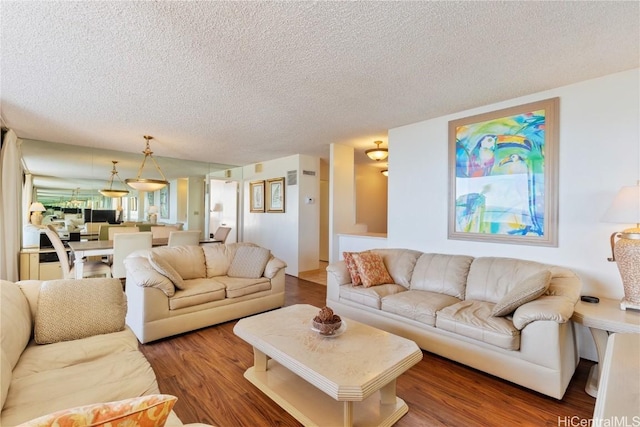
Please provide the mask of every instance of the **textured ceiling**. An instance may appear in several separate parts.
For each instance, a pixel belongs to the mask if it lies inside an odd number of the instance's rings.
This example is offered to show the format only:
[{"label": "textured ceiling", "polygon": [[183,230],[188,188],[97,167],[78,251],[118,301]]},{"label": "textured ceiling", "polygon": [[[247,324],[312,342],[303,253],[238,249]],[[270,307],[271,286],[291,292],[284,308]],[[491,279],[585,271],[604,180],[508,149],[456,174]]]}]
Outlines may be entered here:
[{"label": "textured ceiling", "polygon": [[353,145],[360,151],[372,147],[375,139],[387,140],[387,129],[624,70],[639,67],[640,14],[638,2],[216,2],[141,1],[137,2],[1,1],[1,113],[4,124],[24,138],[140,153],[144,145],[143,134],[155,136],[152,147],[157,156],[242,165],[300,153],[328,158],[330,143]]}]

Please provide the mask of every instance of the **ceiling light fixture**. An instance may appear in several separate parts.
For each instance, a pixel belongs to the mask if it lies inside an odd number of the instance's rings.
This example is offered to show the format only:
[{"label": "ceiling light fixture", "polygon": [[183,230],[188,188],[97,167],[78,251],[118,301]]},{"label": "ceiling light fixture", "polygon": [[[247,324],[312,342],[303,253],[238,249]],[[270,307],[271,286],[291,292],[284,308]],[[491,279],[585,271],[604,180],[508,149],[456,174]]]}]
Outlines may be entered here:
[{"label": "ceiling light fixture", "polygon": [[380,172],[386,177],[388,177],[388,169],[385,169]]},{"label": "ceiling light fixture", "polygon": [[380,161],[386,159],[388,156],[388,150],[384,148],[380,148],[380,144],[384,143],[382,142],[384,141],[374,141],[374,144],[376,144],[376,148],[374,149],[370,149],[365,151],[366,155],[371,159],[376,161]]},{"label": "ceiling light fixture", "polygon": [[[156,191],[166,186],[168,182],[165,177],[153,156],[152,157],[153,152],[151,151],[149,141],[154,137],[146,135],[144,137],[146,141],[146,149],[143,151],[144,157],[136,178],[134,179],[125,179],[126,184],[135,189],[140,191],[151,192]],[[140,178],[144,167],[147,157],[151,158],[162,178],[162,180]]]},{"label": "ceiling light fixture", "polygon": [[114,198],[123,197],[127,195],[129,191],[125,189],[121,190],[113,189],[113,180],[116,175],[118,179],[124,187],[124,183],[120,177],[116,169],[116,164],[119,162],[112,160],[113,166],[111,173],[111,176],[109,180],[109,185],[107,189],[103,189],[99,191],[103,196],[108,197]]}]

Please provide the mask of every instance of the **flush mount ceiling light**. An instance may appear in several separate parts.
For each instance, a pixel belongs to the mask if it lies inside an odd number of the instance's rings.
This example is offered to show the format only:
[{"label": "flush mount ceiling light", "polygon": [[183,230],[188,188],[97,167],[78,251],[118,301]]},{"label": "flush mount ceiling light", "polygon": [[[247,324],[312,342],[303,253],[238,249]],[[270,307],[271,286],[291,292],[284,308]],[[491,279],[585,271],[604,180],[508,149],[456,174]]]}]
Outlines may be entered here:
[{"label": "flush mount ceiling light", "polygon": [[[135,189],[140,191],[151,192],[156,191],[166,186],[168,182],[165,177],[153,156],[152,157],[153,152],[151,151],[149,141],[154,137],[146,135],[144,137],[146,141],[146,149],[143,151],[144,157],[136,178],[134,179],[125,179],[126,184]],[[148,157],[152,160],[158,171],[162,177],[162,180],[152,179],[146,179],[141,177],[142,172]]]},{"label": "flush mount ceiling light", "polygon": [[109,185],[107,189],[103,189],[99,191],[99,192],[106,197],[116,198],[126,196],[129,192],[128,190],[124,189],[121,190],[113,189],[113,183],[114,177],[117,177],[124,187],[124,183],[121,178],[120,178],[116,169],[116,165],[119,161],[113,161],[112,159],[113,167],[111,172],[111,176],[109,180]]},{"label": "flush mount ceiling light", "polygon": [[386,159],[388,156],[388,150],[384,148],[380,148],[380,144],[384,143],[381,141],[374,141],[374,144],[376,144],[376,148],[374,149],[370,149],[365,151],[366,155],[371,159],[376,161],[380,161]]}]

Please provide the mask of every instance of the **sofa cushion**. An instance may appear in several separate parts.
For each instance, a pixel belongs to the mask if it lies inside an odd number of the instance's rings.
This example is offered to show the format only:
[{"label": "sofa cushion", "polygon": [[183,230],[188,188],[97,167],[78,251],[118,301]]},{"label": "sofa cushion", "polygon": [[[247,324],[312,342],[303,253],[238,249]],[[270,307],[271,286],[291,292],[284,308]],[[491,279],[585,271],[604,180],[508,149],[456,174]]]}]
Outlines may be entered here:
[{"label": "sofa cushion", "polygon": [[226,291],[226,298],[235,298],[254,293],[271,289],[271,284],[270,280],[264,277],[255,278],[237,278],[225,276],[221,276],[216,278],[217,281],[224,284]]},{"label": "sofa cushion", "polygon": [[547,265],[531,261],[507,258],[488,257],[474,259],[470,268],[467,280],[465,299],[491,302],[496,303],[514,287],[520,282],[535,273],[550,269]]},{"label": "sofa cushion", "polygon": [[388,272],[381,256],[375,253],[369,252],[362,253],[353,253],[353,259],[358,269],[359,275],[362,281],[362,285],[365,287],[394,283],[393,279]]},{"label": "sofa cushion", "polygon": [[262,276],[267,263],[271,255],[270,251],[268,249],[256,246],[242,246],[237,248],[235,255],[229,267],[227,274],[229,277],[250,278],[256,279]]},{"label": "sofa cushion", "polygon": [[353,252],[343,252],[343,256],[345,264],[351,278],[351,283],[356,286],[362,285],[362,281],[358,272],[357,266],[353,258]]},{"label": "sofa cushion", "polygon": [[107,401],[114,401],[158,392],[157,384],[153,370],[142,353],[138,350],[118,352],[59,369],[51,369],[16,379],[12,382],[6,402],[2,410],[0,424],[4,426],[14,426],[43,415],[67,408]]},{"label": "sofa cushion", "polygon": [[518,350],[520,347],[520,334],[519,330],[515,328],[511,320],[503,317],[493,317],[491,314],[494,304],[490,302],[467,300],[448,306],[437,312],[436,317],[436,327],[440,329],[448,331],[509,350]]},{"label": "sofa cushion", "polygon": [[136,351],[138,347],[138,342],[134,334],[130,330],[126,329],[122,331],[108,334],[101,334],[77,340],[65,341],[44,345],[31,344],[27,346],[13,372],[14,378],[20,378],[50,370],[67,368],[76,364],[98,359],[115,353]]},{"label": "sofa cushion", "polygon": [[400,285],[394,284],[387,284],[374,286],[366,288],[362,286],[355,286],[352,284],[346,284],[339,287],[339,299],[350,301],[377,309],[381,309],[381,299],[387,296],[402,292],[406,292],[406,288]]},{"label": "sofa cushion", "polygon": [[381,301],[381,310],[387,312],[396,314],[431,326],[435,326],[436,316],[436,312],[447,306],[460,302],[460,299],[448,295],[426,291],[417,291],[409,290],[407,291],[383,297]]},{"label": "sofa cushion", "polygon": [[513,288],[496,303],[492,311],[492,316],[505,316],[512,313],[520,306],[536,299],[544,294],[548,288],[551,278],[551,272],[545,270],[534,274],[516,284]]},{"label": "sofa cushion", "polygon": [[418,259],[421,256],[422,252],[414,250],[392,248],[394,249],[375,249],[371,251],[382,256],[384,263],[390,275],[393,279],[393,283],[399,284],[409,288],[412,274]]},{"label": "sofa cushion", "polygon": [[185,280],[181,289],[177,290],[173,297],[169,297],[169,306],[170,310],[174,310],[199,305],[213,301],[221,300],[225,298],[225,288],[223,284],[213,279],[204,278],[200,279]]},{"label": "sofa cushion", "polygon": [[232,260],[235,254],[235,250],[232,245],[218,244],[202,245],[206,266],[206,277],[210,278],[218,276],[226,275]]},{"label": "sofa cushion", "polygon": [[113,427],[143,426],[148,427],[163,427],[177,399],[175,396],[168,395],[154,394],[112,402],[99,403],[71,408],[58,411],[38,418],[21,425],[21,427],[75,426],[99,426],[106,425]]},{"label": "sofa cushion", "polygon": [[[148,260],[151,266],[161,275],[165,277],[172,283],[175,288],[182,289],[184,288],[184,281],[180,274],[172,267],[172,265],[161,256],[155,253],[151,253]],[[158,282],[162,285],[162,279]]]},{"label": "sofa cushion", "polygon": [[63,279],[42,282],[35,321],[35,342],[39,344],[47,344],[61,341],[74,340],[99,334],[104,334],[123,330],[125,326],[125,317],[127,306],[121,283],[118,279],[99,279],[67,280]]},{"label": "sofa cushion", "polygon": [[467,277],[473,257],[460,255],[453,255],[426,253],[420,256],[416,263],[411,280],[411,290],[418,290],[435,292],[451,296],[460,299],[464,299]]},{"label": "sofa cushion", "polygon": [[162,247],[156,247],[150,252],[162,258],[172,266],[178,273],[183,280],[202,278],[206,278],[206,267],[203,249],[199,246],[192,246]]},{"label": "sofa cushion", "polygon": [[162,274],[150,264],[149,257],[137,257],[129,256],[123,261],[130,281],[141,287],[153,287],[161,290],[166,296],[170,297],[174,295],[175,291],[175,286],[171,280],[166,276]]}]

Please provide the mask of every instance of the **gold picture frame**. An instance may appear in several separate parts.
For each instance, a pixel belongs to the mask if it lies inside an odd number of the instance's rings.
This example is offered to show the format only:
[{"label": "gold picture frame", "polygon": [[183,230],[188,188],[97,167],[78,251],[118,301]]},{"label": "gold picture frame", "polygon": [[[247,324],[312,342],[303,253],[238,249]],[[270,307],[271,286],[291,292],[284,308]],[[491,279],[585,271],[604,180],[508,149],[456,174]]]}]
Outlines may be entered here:
[{"label": "gold picture frame", "polygon": [[558,131],[559,97],[544,100],[454,120],[449,122],[449,204],[448,239],[483,241],[487,242],[547,246],[557,247],[558,243]]},{"label": "gold picture frame", "polygon": [[285,213],[285,178],[283,177],[278,178],[270,179],[266,181],[266,211],[272,213]]},{"label": "gold picture frame", "polygon": [[265,198],[264,196],[265,188],[265,181],[261,180],[262,181],[254,181],[249,183],[250,189],[250,212],[255,213],[265,213],[265,206],[264,202]]}]

